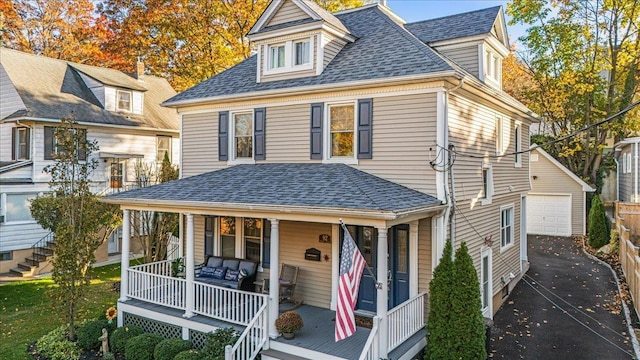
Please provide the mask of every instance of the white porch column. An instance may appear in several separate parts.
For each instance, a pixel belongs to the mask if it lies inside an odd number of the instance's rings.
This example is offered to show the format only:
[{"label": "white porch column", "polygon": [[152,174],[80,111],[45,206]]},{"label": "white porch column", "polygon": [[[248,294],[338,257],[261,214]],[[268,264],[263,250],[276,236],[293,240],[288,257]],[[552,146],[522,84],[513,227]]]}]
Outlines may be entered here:
[{"label": "white porch column", "polygon": [[279,255],[279,219],[269,219],[271,224],[270,263],[269,288],[269,309],[268,313],[269,335],[272,339],[278,337],[278,332],[275,326],[275,321],[279,315],[279,270],[280,266]]},{"label": "white porch column", "polygon": [[184,239],[185,241],[184,232],[184,228],[183,224],[184,220],[184,217],[182,213],[180,213],[179,216],[179,257],[183,259],[185,255],[184,250]]},{"label": "white porch column", "polygon": [[377,227],[378,235],[378,248],[377,271],[377,280],[379,284],[377,291],[377,316],[380,317],[379,338],[379,358],[387,358],[388,352],[388,319],[387,315],[388,311],[388,284],[387,280],[388,264],[388,244],[387,233],[388,229],[385,227]]},{"label": "white porch column", "polygon": [[[125,209],[123,211],[122,234],[121,263],[121,275],[120,296],[119,301],[123,302],[128,300],[128,271],[130,263],[129,259],[130,253],[130,240],[131,218],[131,210]],[[118,321],[124,317],[118,317]]]},{"label": "white porch column", "polygon": [[419,244],[418,237],[418,221],[414,221],[410,223],[409,244],[410,268],[410,278],[409,280],[410,298],[417,296],[419,292],[418,289],[418,278],[419,268],[418,263],[419,259],[418,254],[418,248]]},{"label": "white porch column", "polygon": [[186,240],[186,259],[185,263],[186,281],[186,295],[185,300],[186,310],[184,316],[188,318],[194,316],[193,310],[194,308],[194,277],[195,279],[194,270],[194,219],[193,214],[186,214],[187,219]]}]

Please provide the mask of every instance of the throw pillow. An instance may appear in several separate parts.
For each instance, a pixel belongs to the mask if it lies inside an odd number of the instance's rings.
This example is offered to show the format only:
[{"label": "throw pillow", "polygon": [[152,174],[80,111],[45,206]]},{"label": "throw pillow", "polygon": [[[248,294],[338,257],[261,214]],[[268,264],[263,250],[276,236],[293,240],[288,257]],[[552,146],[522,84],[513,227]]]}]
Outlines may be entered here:
[{"label": "throw pillow", "polygon": [[248,274],[246,270],[244,269],[240,269],[239,271],[238,280],[240,280],[248,276]]},{"label": "throw pillow", "polygon": [[201,271],[200,269],[199,277],[206,278],[212,278],[214,277],[216,268],[208,267],[202,267]]},{"label": "throw pillow", "polygon": [[229,270],[231,269],[227,270],[225,277],[225,280],[232,281],[238,281],[239,275],[240,270]]},{"label": "throw pillow", "polygon": [[218,279],[223,279],[227,270],[227,268],[225,267],[216,267],[214,271],[213,278]]}]

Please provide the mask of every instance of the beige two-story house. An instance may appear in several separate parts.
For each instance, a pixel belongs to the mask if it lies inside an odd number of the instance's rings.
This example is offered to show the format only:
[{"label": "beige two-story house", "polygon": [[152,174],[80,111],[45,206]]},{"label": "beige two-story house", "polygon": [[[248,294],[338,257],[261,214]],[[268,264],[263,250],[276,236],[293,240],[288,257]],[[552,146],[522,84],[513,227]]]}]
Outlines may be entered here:
[{"label": "beige two-story house", "polygon": [[[150,209],[182,213],[183,249],[186,267],[185,276],[172,277],[167,262],[133,267],[123,260],[119,324],[137,323],[150,330],[187,338],[201,346],[204,333],[232,324],[242,335],[236,344],[228,349],[227,358],[282,358],[284,352],[309,359],[410,359],[424,347],[429,283],[447,238],[452,238],[456,248],[466,241],[476,266],[481,285],[483,313],[490,318],[527,268],[525,223],[526,195],[530,187],[528,153],[515,153],[529,147],[529,126],[536,118],[528,109],[502,91],[501,62],[509,50],[503,11],[500,7],[408,24],[385,6],[377,4],[332,14],[305,0],[273,0],[248,35],[257,52],[247,60],[167,100],[164,105],[176,109],[181,117],[181,180],[107,197],[105,201],[121,205],[126,220],[133,210]],[[343,222],[368,263],[359,285],[356,315],[372,319],[370,327],[358,327],[355,335],[336,343],[333,335],[343,231]],[[212,256],[250,260],[256,263],[255,288],[235,289],[234,282],[223,286],[208,284],[195,275],[194,267]],[[305,325],[293,342],[280,337],[274,323],[281,310],[278,273],[283,263],[299,269],[294,294]]]}]

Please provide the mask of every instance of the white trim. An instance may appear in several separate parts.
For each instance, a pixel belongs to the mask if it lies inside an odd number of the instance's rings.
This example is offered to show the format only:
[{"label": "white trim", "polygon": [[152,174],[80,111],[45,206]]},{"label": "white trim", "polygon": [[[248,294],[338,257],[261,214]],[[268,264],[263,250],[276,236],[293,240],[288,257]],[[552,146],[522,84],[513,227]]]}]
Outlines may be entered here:
[{"label": "white trim", "polygon": [[[255,136],[254,109],[247,110],[246,107],[244,111],[229,111],[228,138],[228,158],[227,165],[246,164],[255,164],[255,143],[254,145]],[[237,150],[235,144],[235,115],[244,115],[247,114],[251,115],[251,125],[252,131],[251,135],[252,149],[252,154],[251,158],[246,157],[240,158],[237,157]]]},{"label": "white trim", "polygon": [[263,49],[268,46],[264,45],[266,44],[258,44],[257,47],[256,78],[256,83],[260,83],[261,81],[262,71],[263,73],[264,69],[262,62],[262,52],[266,50]]},{"label": "white trim", "polygon": [[[447,105],[448,93],[443,90],[445,89],[439,89],[436,98],[436,145],[434,153],[436,156],[440,153],[440,149],[447,149],[448,145],[447,132],[448,134],[447,115],[448,106]],[[442,171],[438,171],[436,174],[436,195],[439,200],[446,201],[446,173]]]},{"label": "white trim", "polygon": [[484,317],[493,318],[493,272],[492,247],[482,246],[480,252],[480,279],[481,301],[482,303],[482,296],[484,293],[483,289],[484,281],[483,260],[485,257],[488,258],[487,265],[488,263],[488,274],[487,285],[489,293],[487,295],[487,302],[486,306],[482,307],[481,310]]},{"label": "white trim", "polygon": [[462,47],[471,43],[480,42],[485,42],[491,45],[497,49],[495,49],[501,56],[505,57],[509,55],[509,48],[504,44],[503,44],[490,33],[486,33],[486,34],[457,38],[441,41],[430,43],[430,46],[436,48],[449,47],[453,47],[459,45]]},{"label": "white trim", "polygon": [[324,48],[322,45],[324,34],[320,33],[321,34],[314,35],[314,40],[316,44],[316,69],[315,73],[317,77],[317,75],[321,75],[324,69]]},{"label": "white trim", "polygon": [[[560,196],[569,198],[569,213],[570,217],[569,224],[569,235],[559,235],[562,236],[570,236],[574,234],[573,223],[574,212],[573,203],[573,193],[561,193],[539,192],[529,192],[527,195],[529,199],[536,196]],[[583,214],[584,216],[582,221],[583,223],[583,228],[586,221],[586,208],[587,207],[583,206]],[[583,194],[586,199],[586,195],[583,191]],[[586,200],[584,204],[586,205]],[[541,235],[546,235],[545,233]]]},{"label": "white trim", "polygon": [[523,261],[528,261],[527,236],[526,228],[527,226],[527,193],[521,194],[520,209],[520,261],[520,273],[523,274]]},{"label": "white trim", "polygon": [[337,224],[332,224],[332,231],[331,235],[333,240],[331,243],[331,252],[332,256],[331,265],[331,298],[330,309],[335,311],[337,303],[338,282],[339,276],[339,242],[340,226]]},{"label": "white trim", "polygon": [[[354,165],[358,164],[357,152],[358,146],[357,140],[358,126],[358,100],[350,100],[352,101],[338,102],[333,102],[325,103],[324,110],[324,118],[325,120],[323,126],[323,135],[325,142],[323,145],[323,163],[342,163]],[[331,118],[330,115],[330,110],[332,106],[336,107],[345,106],[352,106],[354,119],[353,120],[353,156],[332,156]]]},{"label": "white trim", "polygon": [[[586,211],[587,199],[586,192],[583,191],[582,218],[581,216],[582,228],[582,234],[580,235],[587,235],[586,228],[586,222],[587,216]],[[573,208],[572,211],[573,213]]]},{"label": "white trim", "polygon": [[409,254],[410,258],[409,265],[409,298],[411,299],[417,296],[419,292],[418,276],[419,272],[418,262],[419,260],[418,256],[419,240],[419,221],[414,221],[409,224]]},{"label": "white trim", "polygon": [[[116,111],[120,111],[127,112],[131,113],[133,108],[133,91],[129,90],[116,89],[116,93],[115,106]],[[120,99],[118,95],[122,93],[128,93],[129,95],[129,108],[127,109],[123,109],[119,107]]]},{"label": "white trim", "polygon": [[179,129],[180,146],[179,157],[179,164],[178,168],[179,172],[179,179],[183,179],[183,165],[182,167],[183,162],[184,142],[182,141],[183,135],[182,137],[183,132],[184,116],[183,114],[177,114],[180,118]]},{"label": "white trim", "polygon": [[[511,248],[515,245],[515,204],[513,203],[500,206],[500,253],[502,253]],[[510,215],[510,236],[511,242],[503,246],[502,232],[503,228],[502,221],[502,217],[505,210],[511,210]]]},{"label": "white trim", "polygon": [[585,182],[564,166],[549,154],[536,144],[532,144],[530,148],[534,151],[536,151],[542,155],[548,160],[556,166],[577,183],[582,186],[583,191],[590,192],[595,192],[596,189],[593,188]]},{"label": "white trim", "polygon": [[484,83],[485,78],[484,73],[484,46],[484,42],[478,45],[478,57],[479,61],[478,72],[478,77],[480,81]]},{"label": "white trim", "polygon": [[[522,151],[522,123],[519,121],[514,121],[514,144],[516,153]],[[515,154],[514,165],[515,168],[522,168],[522,160],[524,153]]]},{"label": "white trim", "polygon": [[[494,196],[495,191],[493,177],[493,168],[491,163],[485,163],[483,162],[481,170],[481,181],[482,185],[481,192],[481,205],[488,205],[492,204],[493,194]],[[484,189],[485,185],[485,181],[483,173],[486,168],[487,172],[486,194]]]}]

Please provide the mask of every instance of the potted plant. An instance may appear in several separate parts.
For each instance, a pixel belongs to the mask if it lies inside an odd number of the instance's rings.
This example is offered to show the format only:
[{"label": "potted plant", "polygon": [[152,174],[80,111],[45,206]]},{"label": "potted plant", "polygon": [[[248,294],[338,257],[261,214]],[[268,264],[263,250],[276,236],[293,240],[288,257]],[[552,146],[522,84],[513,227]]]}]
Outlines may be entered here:
[{"label": "potted plant", "polygon": [[276,319],[275,324],[277,331],[282,334],[285,339],[290,339],[294,338],[296,333],[302,328],[304,324],[302,318],[297,312],[293,311],[286,311]]}]

